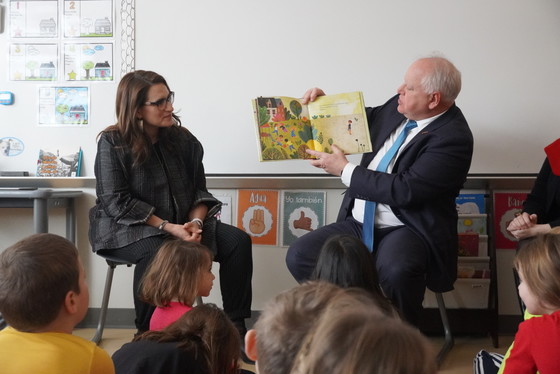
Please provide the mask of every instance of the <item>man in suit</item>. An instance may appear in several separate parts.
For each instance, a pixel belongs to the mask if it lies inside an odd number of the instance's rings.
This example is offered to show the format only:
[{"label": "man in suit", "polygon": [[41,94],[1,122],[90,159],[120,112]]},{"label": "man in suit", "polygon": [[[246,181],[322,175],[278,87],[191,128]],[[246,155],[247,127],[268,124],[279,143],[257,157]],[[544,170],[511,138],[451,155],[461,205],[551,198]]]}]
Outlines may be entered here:
[{"label": "man in suit", "polygon": [[[336,223],[325,226],[302,236],[290,246],[286,259],[287,265],[294,278],[301,282],[310,276],[323,244],[330,236],[344,233],[363,238],[363,226],[366,201],[376,201],[373,251],[381,285],[387,296],[392,300],[406,320],[413,324],[418,325],[426,286],[437,292],[451,291],[457,274],[457,216],[455,199],[464,183],[470,166],[473,148],[473,136],[461,111],[454,103],[461,88],[461,74],[450,61],[440,57],[430,57],[416,60],[406,72],[403,83],[397,90],[398,94],[381,106],[366,109],[374,152],[364,154],[359,166],[349,163],[342,150],[334,146],[332,154],[307,150],[315,158],[311,164],[341,178],[347,188]],[[409,120],[416,121],[417,127],[409,131],[403,144],[385,171],[374,171]],[[324,94],[321,89],[313,88],[304,93],[304,103]]]}]

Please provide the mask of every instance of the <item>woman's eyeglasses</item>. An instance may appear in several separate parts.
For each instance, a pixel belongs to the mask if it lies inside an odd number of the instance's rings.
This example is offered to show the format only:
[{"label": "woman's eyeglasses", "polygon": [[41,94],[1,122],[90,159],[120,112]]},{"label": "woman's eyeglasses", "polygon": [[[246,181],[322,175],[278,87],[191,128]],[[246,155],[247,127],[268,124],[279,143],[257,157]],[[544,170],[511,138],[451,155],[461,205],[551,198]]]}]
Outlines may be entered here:
[{"label": "woman's eyeglasses", "polygon": [[152,102],[145,102],[144,104],[148,106],[155,106],[162,110],[166,108],[168,103],[173,104],[174,100],[174,93],[172,90],[167,97],[168,98],[163,98],[159,100]]}]

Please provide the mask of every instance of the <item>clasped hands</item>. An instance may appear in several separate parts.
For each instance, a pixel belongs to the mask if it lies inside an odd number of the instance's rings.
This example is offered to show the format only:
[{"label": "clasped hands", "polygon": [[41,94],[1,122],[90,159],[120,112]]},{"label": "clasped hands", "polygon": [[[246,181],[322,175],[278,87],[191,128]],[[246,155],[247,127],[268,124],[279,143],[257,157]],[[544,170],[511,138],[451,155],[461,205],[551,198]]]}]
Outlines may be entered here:
[{"label": "clasped hands", "polygon": [[168,232],[174,236],[185,241],[200,243],[202,238],[202,233],[203,231],[196,222],[188,222],[184,224],[167,224],[166,227]]},{"label": "clasped hands", "polygon": [[[306,149],[306,153],[316,158],[309,163],[314,167],[323,169],[328,173],[337,176],[341,176],[342,172],[348,161],[343,151],[335,145],[332,145],[333,154]],[[324,91],[319,88],[313,88],[306,91],[302,99],[302,103],[306,104],[311,101],[314,101],[317,97],[325,95]]]},{"label": "clasped hands", "polygon": [[546,233],[551,230],[550,224],[537,224],[537,214],[530,214],[523,212],[516,217],[508,224],[507,229],[516,239],[522,239],[534,236],[538,234],[542,234]]}]

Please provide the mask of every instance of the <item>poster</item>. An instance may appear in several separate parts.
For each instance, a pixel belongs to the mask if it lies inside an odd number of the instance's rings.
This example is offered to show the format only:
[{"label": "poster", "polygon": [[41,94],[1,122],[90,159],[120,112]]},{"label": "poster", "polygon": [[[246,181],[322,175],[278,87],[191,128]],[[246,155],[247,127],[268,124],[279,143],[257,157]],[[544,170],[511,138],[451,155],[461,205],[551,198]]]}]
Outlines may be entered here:
[{"label": "poster", "polygon": [[28,0],[24,1],[18,0],[11,0],[9,5],[10,33],[10,37],[15,38],[54,38],[58,36],[58,0]]},{"label": "poster", "polygon": [[52,126],[69,125],[87,125],[89,120],[89,91],[88,87],[69,87],[54,86],[50,87],[39,87],[39,106],[38,121],[39,125],[48,125]]},{"label": "poster", "polygon": [[9,79],[13,81],[52,81],[58,79],[58,44],[21,43],[10,44],[9,51],[9,62],[10,68]]},{"label": "poster", "polygon": [[64,46],[64,80],[71,81],[109,81],[113,80],[113,44],[109,43],[66,43]]},{"label": "poster", "polygon": [[315,191],[284,191],[282,202],[283,209],[282,222],[282,245],[287,246],[292,245],[293,241],[307,233],[312,231],[324,225],[326,205],[325,200],[325,192]]},{"label": "poster", "polygon": [[215,198],[221,201],[222,204],[220,212],[216,215],[216,218],[222,222],[231,225],[232,223],[232,197],[227,195],[214,195]]},{"label": "poster", "polygon": [[498,249],[515,249],[517,246],[517,239],[507,231],[507,227],[511,221],[515,218],[515,214],[522,212],[523,203],[527,196],[528,192],[518,191],[513,191],[509,192],[494,192],[494,218],[495,246]]},{"label": "poster", "polygon": [[278,207],[278,191],[262,190],[238,190],[238,205],[237,226],[241,229],[248,233],[251,237],[253,244],[273,245],[277,245]]}]

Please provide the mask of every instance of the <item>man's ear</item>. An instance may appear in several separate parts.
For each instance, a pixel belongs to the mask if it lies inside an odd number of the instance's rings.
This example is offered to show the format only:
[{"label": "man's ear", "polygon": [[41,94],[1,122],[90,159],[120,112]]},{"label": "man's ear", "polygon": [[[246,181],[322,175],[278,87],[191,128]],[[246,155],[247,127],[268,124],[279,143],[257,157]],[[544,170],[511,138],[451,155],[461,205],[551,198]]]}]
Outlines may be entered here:
[{"label": "man's ear", "polygon": [[253,329],[249,329],[251,330],[248,330],[245,336],[245,352],[248,358],[252,360],[253,361],[257,361],[256,337],[256,331]]},{"label": "man's ear", "polygon": [[431,111],[441,104],[441,93],[437,91],[431,94],[430,93],[429,108]]}]

